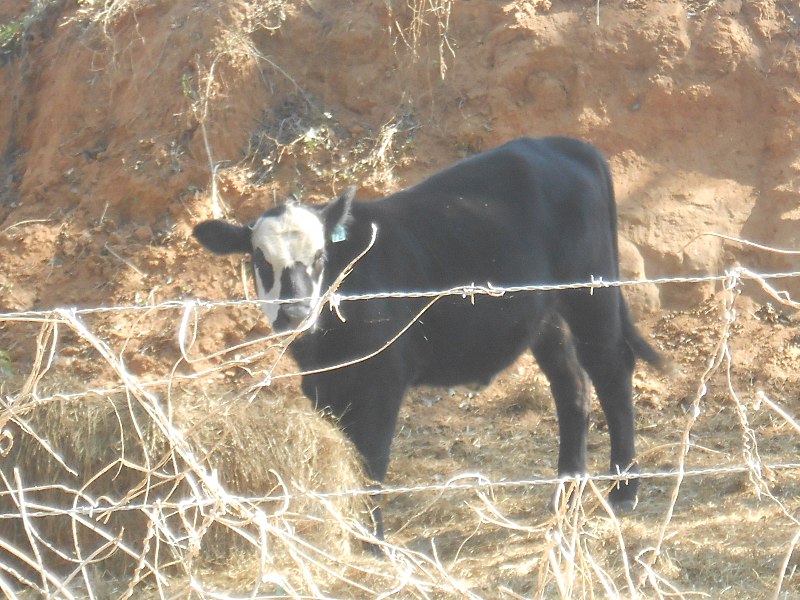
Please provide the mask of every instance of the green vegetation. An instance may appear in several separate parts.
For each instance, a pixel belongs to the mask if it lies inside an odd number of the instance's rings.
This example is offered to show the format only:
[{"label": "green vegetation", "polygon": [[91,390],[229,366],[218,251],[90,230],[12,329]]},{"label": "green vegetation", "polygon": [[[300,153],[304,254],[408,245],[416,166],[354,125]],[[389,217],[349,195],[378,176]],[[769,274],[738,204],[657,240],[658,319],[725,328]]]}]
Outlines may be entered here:
[{"label": "green vegetation", "polygon": [[189,73],[183,73],[181,77],[181,88],[183,96],[189,99],[194,103],[198,100],[198,94],[194,86],[194,80],[193,76]]},{"label": "green vegetation", "polygon": [[0,349],[0,377],[5,378],[13,376],[13,361],[8,350]]},{"label": "green vegetation", "polygon": [[24,30],[23,21],[11,21],[7,23],[0,23],[0,58],[10,57],[18,47]]},{"label": "green vegetation", "polygon": [[4,23],[0,22],[0,66],[6,63],[19,51],[32,27],[43,22],[50,10],[58,10],[60,3],[55,0],[33,0],[26,14],[18,19],[9,21]]}]

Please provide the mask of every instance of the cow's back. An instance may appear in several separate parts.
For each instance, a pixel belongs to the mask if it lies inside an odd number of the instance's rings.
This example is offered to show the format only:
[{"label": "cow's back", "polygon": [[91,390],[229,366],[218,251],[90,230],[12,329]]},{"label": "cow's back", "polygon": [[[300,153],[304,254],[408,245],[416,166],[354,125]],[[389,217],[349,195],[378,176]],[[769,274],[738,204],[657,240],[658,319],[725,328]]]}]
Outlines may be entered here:
[{"label": "cow's back", "polygon": [[[448,287],[472,284],[516,285],[537,282],[555,283],[573,281],[591,274],[610,277],[606,267],[615,260],[616,225],[613,221],[613,197],[603,173],[607,166],[595,148],[574,138],[520,138],[485,153],[465,159],[413,187],[378,201],[353,204],[353,214],[357,223],[376,223],[378,235],[371,262],[366,256],[364,272],[371,281],[369,285],[389,289],[414,289],[421,286]],[[404,263],[388,270],[380,266],[400,252]]]}]

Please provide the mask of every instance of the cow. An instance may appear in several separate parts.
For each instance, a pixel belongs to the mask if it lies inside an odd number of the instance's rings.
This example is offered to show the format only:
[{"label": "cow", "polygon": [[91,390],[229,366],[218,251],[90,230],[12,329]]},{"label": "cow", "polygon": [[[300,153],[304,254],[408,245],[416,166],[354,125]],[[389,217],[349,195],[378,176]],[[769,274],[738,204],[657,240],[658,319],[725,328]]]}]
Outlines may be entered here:
[{"label": "cow", "polygon": [[[450,289],[476,285],[501,288],[619,280],[616,206],[609,166],[599,151],[588,143],[567,137],[521,138],[462,160],[414,186],[378,200],[356,201],[353,187],[322,207],[290,202],[271,208],[247,226],[214,219],[197,224],[192,233],[202,246],[219,255],[249,253],[259,298],[274,331],[285,332],[304,326],[289,348],[303,372],[302,389],[317,409],[330,413],[361,455],[367,475],[379,486],[384,480],[401,402],[409,387],[485,384],[530,348],[550,384],[559,423],[558,475],[566,477],[585,475],[591,381],[608,422],[611,473],[636,473],[631,375],[637,358],[658,366],[662,357],[636,330],[619,287],[601,286],[469,295],[445,295],[432,302],[429,297],[401,292]],[[619,512],[632,509],[637,499],[637,478],[618,481],[609,494],[610,505]],[[320,310],[321,297],[335,281],[341,296],[381,296],[341,301],[336,311]],[[374,535],[383,540],[381,508],[374,506]]]}]

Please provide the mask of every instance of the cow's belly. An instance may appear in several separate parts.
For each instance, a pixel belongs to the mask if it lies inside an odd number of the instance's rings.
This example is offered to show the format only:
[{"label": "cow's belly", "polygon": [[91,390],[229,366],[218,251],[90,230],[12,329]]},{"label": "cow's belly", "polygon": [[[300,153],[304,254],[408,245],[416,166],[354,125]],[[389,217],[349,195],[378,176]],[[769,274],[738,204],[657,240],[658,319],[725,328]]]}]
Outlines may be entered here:
[{"label": "cow's belly", "polygon": [[524,345],[505,346],[492,348],[491,354],[479,351],[475,348],[469,348],[462,352],[439,353],[440,360],[429,362],[414,381],[414,385],[450,386],[472,384],[487,385],[501,371],[510,366],[528,347]]},{"label": "cow's belly", "polygon": [[537,315],[540,311],[530,306],[512,306],[499,311],[486,307],[462,306],[452,310],[444,317],[423,320],[423,326],[414,332],[413,352],[417,357],[418,371],[414,384],[448,386],[473,383],[486,384],[498,373],[509,366],[524,352],[530,348],[538,320]]}]

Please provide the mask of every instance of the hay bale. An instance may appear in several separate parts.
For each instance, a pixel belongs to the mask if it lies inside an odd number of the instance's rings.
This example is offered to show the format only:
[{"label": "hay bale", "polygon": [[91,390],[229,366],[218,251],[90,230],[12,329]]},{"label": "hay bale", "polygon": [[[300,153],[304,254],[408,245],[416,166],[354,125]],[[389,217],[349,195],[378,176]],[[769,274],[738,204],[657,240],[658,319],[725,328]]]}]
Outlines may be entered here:
[{"label": "hay bale", "polygon": [[[0,513],[20,514],[18,486],[22,485],[28,519],[7,519],[0,531],[0,561],[7,575],[12,568],[30,585],[44,587],[41,570],[66,577],[84,567],[134,579],[174,563],[186,574],[208,562],[227,558],[237,549],[265,556],[276,565],[285,559],[287,539],[280,539],[282,530],[335,553],[346,552],[352,538],[332,514],[357,521],[364,501],[350,496],[328,497],[324,503],[306,495],[260,503],[241,500],[309,491],[326,492],[364,487],[356,454],[335,426],[298,403],[261,396],[251,403],[230,394],[186,395],[176,397],[173,391],[169,413],[179,435],[169,431],[147,407],[149,400],[120,394],[114,397],[95,397],[30,404],[17,410],[4,428],[13,436],[13,448],[0,462],[0,474],[4,483],[0,496]],[[38,515],[37,506],[55,507],[57,514]],[[116,510],[79,511],[91,503]],[[191,506],[192,498],[209,500],[201,510]]]}]

